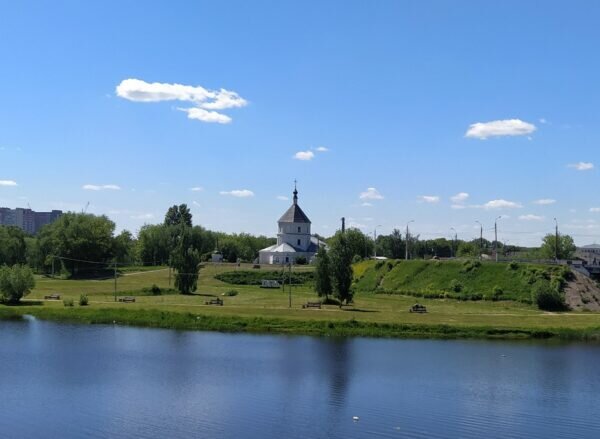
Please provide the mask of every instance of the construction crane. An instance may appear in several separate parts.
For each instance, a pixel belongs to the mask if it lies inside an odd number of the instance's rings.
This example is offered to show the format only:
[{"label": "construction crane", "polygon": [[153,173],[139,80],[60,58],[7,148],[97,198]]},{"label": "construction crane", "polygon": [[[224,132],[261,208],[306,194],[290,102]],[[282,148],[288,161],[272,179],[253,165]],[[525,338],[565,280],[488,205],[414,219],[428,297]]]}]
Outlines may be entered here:
[{"label": "construction crane", "polygon": [[88,201],[85,207],[82,211],[82,213],[87,213],[88,207],[89,209],[90,202]]}]

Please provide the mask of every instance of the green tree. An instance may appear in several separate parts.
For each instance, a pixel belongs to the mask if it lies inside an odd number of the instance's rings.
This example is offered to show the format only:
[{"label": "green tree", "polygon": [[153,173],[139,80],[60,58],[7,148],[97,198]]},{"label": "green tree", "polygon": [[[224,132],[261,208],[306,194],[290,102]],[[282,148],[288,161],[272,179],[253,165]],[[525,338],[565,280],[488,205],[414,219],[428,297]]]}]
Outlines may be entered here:
[{"label": "green tree", "polygon": [[333,291],[332,287],[329,256],[325,247],[321,247],[318,252],[316,259],[315,282],[315,289],[319,297],[325,297],[326,302]]},{"label": "green tree", "polygon": [[176,205],[169,208],[165,216],[164,224],[167,226],[175,226],[184,225],[188,227],[192,227],[192,215],[189,208],[186,204],[182,204],[178,206]]},{"label": "green tree", "polygon": [[199,252],[193,248],[192,241],[192,232],[191,227],[182,226],[180,234],[178,238],[178,243],[172,255],[172,267],[176,270],[175,279],[175,287],[179,290],[181,294],[189,294],[195,291],[197,287],[198,276],[199,272],[200,256]]},{"label": "green tree", "polygon": [[164,265],[168,263],[170,255],[173,249],[171,237],[170,227],[162,225],[143,225],[138,234],[137,247],[137,253],[139,257],[144,265]]},{"label": "green tree", "polygon": [[26,262],[26,241],[27,235],[19,228],[12,226],[0,226],[0,265],[5,264],[9,265],[22,264]]},{"label": "green tree", "polygon": [[372,239],[360,230],[356,228],[351,228],[345,231],[345,239],[349,250],[353,257],[357,255],[362,258],[368,257],[373,255],[374,248],[374,244]]},{"label": "green tree", "polygon": [[557,251],[557,242],[555,234],[548,234],[543,239],[540,251],[542,257],[548,259],[554,259],[558,253],[558,259],[570,259],[573,257],[576,247],[572,237],[568,235],[558,235],[558,252]]},{"label": "green tree", "polygon": [[[39,245],[47,265],[51,265],[53,256],[62,256],[63,266],[70,275],[81,274],[86,271],[96,271],[112,261],[114,248],[113,235],[115,228],[115,224],[105,216],[98,216],[82,213],[66,213],[53,223],[43,227],[39,235]],[[96,264],[85,263],[81,260],[98,262]]]},{"label": "green tree", "polygon": [[[394,259],[399,259],[404,258],[405,254],[405,244],[401,234],[400,230],[394,229],[390,235],[380,235],[377,240],[378,242],[378,249],[381,249],[381,254],[386,257]],[[379,255],[380,251],[378,251]]]},{"label": "green tree", "polygon": [[353,255],[345,233],[339,232],[330,240],[330,248],[329,255],[331,270],[333,289],[335,297],[340,301],[340,308],[344,302],[348,304],[352,302],[353,294],[351,290],[353,278],[352,261]]},{"label": "green tree", "polygon": [[35,282],[32,270],[27,265],[15,265],[11,267],[5,266],[0,267],[0,297],[2,302],[12,304],[18,303],[22,297],[28,294],[35,286]]},{"label": "green tree", "polygon": [[119,263],[133,264],[135,258],[135,240],[132,234],[127,230],[123,230],[120,234],[115,237],[113,243],[113,252],[115,260]]}]

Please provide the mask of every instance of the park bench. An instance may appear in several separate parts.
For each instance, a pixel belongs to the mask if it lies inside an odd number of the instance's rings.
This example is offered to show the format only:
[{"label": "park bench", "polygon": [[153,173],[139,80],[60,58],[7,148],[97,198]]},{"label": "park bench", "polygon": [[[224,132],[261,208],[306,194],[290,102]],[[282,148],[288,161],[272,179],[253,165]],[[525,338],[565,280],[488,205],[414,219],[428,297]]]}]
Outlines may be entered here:
[{"label": "park bench", "polygon": [[305,309],[312,308],[316,308],[321,309],[322,305],[321,302],[310,302],[310,301],[305,304],[302,305],[302,308]]},{"label": "park bench", "polygon": [[281,287],[281,284],[276,280],[262,280],[261,283],[261,288],[273,289],[277,289]]},{"label": "park bench", "polygon": [[427,313],[427,310],[425,306],[424,305],[416,304],[410,308],[409,312],[414,313]]},{"label": "park bench", "polygon": [[48,295],[44,296],[44,299],[47,300],[60,300],[60,297],[62,297],[58,294],[50,294],[52,295]]},{"label": "park bench", "polygon": [[205,302],[205,305],[214,305],[223,306],[224,303],[222,299],[218,298],[216,298]]},{"label": "park bench", "polygon": [[117,300],[120,302],[127,303],[132,303],[136,301],[135,298],[135,297],[130,296],[124,296],[126,297],[121,297]]}]

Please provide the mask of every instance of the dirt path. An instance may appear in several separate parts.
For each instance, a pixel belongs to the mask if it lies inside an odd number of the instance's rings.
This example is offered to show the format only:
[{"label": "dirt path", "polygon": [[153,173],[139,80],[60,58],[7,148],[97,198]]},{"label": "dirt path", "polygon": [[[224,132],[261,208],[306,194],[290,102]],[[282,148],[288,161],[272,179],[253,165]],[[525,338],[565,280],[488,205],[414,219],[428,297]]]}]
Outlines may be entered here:
[{"label": "dirt path", "polygon": [[573,270],[574,278],[565,288],[565,297],[567,305],[574,311],[581,311],[585,310],[596,311],[600,311],[600,288],[595,281],[578,272]]}]

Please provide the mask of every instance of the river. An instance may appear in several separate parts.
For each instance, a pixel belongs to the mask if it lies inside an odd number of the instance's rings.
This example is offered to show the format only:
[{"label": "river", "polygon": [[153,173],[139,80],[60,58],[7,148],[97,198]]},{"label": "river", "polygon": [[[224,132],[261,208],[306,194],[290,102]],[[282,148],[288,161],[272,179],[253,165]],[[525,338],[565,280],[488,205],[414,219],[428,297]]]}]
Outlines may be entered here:
[{"label": "river", "polygon": [[272,438],[596,438],[600,437],[600,346],[592,344],[554,344],[546,342],[519,342],[347,339],[189,332],[110,326],[89,326],[52,323],[33,319],[0,322],[0,438]]}]

